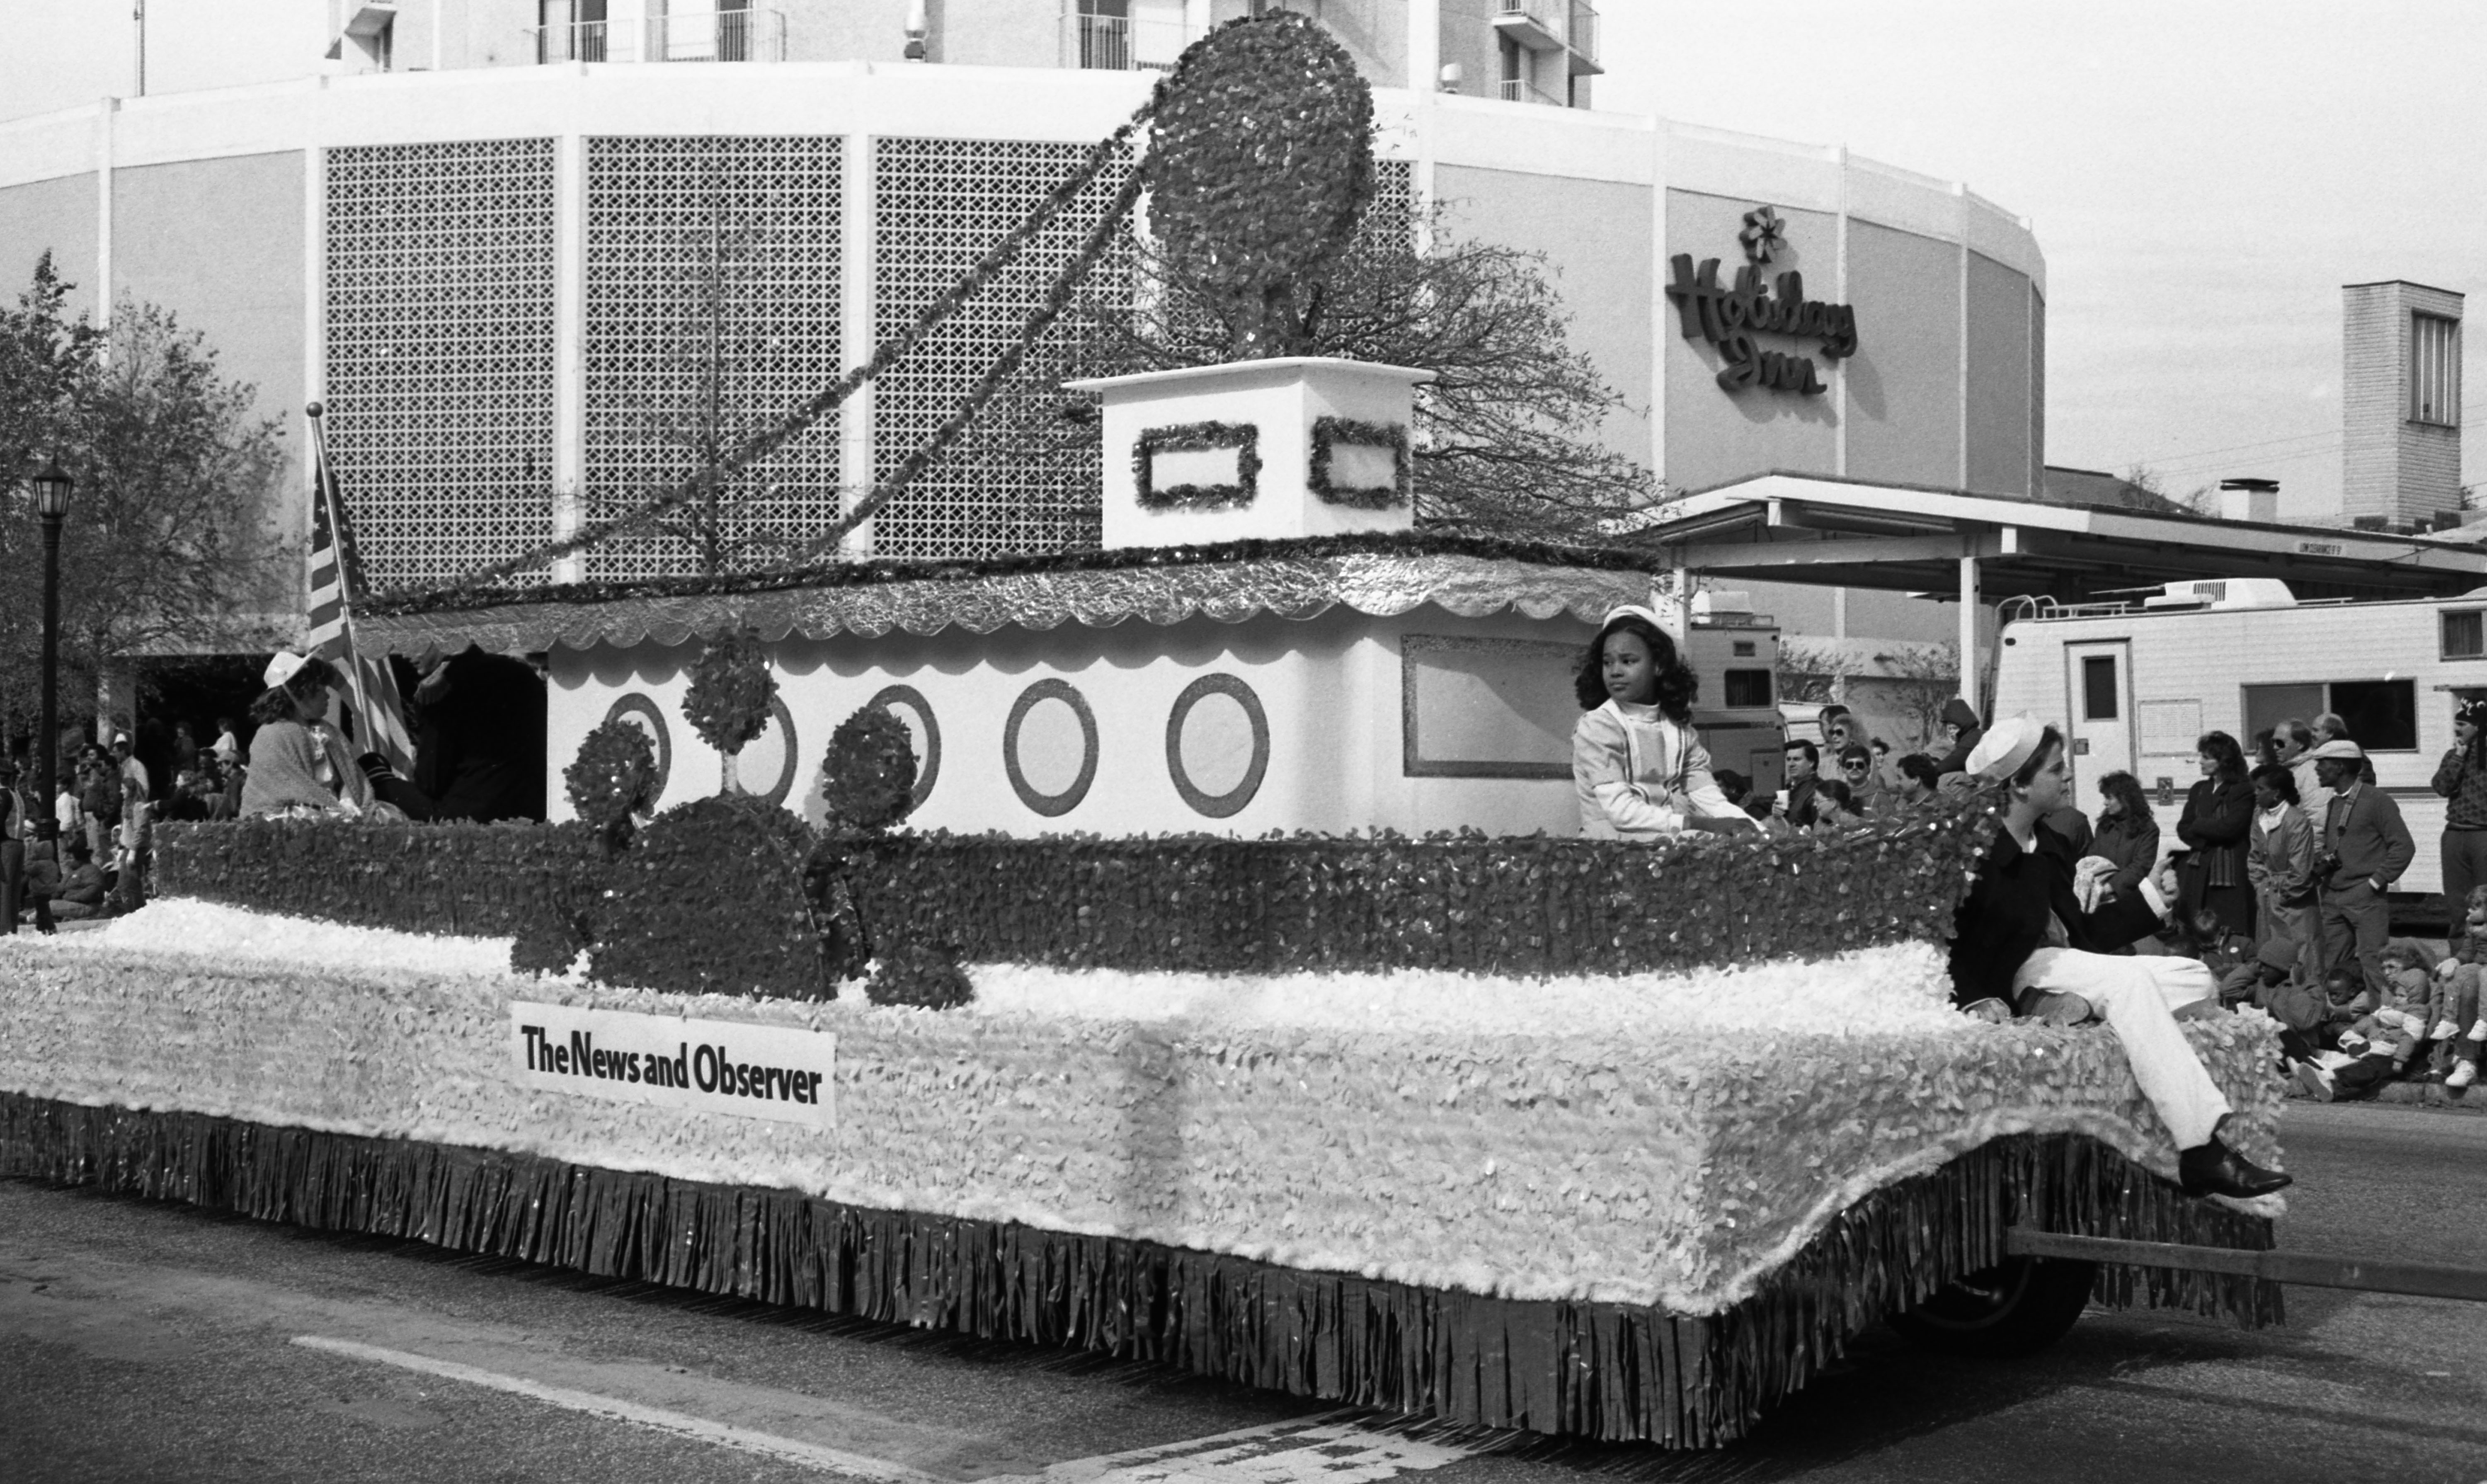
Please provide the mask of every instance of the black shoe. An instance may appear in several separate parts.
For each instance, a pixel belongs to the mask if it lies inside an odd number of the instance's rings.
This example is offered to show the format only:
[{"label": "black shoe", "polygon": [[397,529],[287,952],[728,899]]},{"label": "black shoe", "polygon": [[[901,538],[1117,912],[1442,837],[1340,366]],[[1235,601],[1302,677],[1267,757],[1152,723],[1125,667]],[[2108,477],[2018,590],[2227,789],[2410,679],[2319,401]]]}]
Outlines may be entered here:
[{"label": "black shoe", "polygon": [[2180,1187],[2189,1197],[2216,1194],[2248,1199],[2274,1192],[2293,1184],[2293,1178],[2286,1173],[2261,1168],[2214,1138],[2206,1143],[2179,1152]]}]

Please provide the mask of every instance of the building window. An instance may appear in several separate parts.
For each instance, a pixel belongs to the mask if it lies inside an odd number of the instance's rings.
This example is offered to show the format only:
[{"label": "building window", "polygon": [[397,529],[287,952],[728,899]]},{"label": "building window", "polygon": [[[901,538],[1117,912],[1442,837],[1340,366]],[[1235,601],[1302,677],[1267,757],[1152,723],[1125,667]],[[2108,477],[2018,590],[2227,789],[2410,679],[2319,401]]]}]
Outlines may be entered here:
[{"label": "building window", "polygon": [[1723,670],[1723,705],[1729,709],[1766,709],[1774,706],[1772,672],[1767,669],[1731,669]]},{"label": "building window", "polygon": [[2412,751],[2417,747],[2416,681],[2412,680],[2382,680],[2244,687],[2247,739],[2287,717],[2309,722],[2323,712],[2338,713],[2346,724],[2349,738],[2368,751]]},{"label": "building window", "polygon": [[2113,656],[2084,657],[2082,661],[2083,719],[2092,721],[2117,719],[2119,714],[2120,688],[2117,683],[2117,658]]},{"label": "building window", "polygon": [[1076,0],[1078,67],[1088,70],[1129,70],[1132,66],[1130,0]]},{"label": "building window", "polygon": [[607,0],[539,0],[538,63],[554,63],[572,61],[600,62],[607,60]]},{"label": "building window", "polygon": [[2441,618],[2441,658],[2447,660],[2487,658],[2487,612],[2472,610],[2442,613]]},{"label": "building window", "polygon": [[2411,399],[2409,416],[2412,421],[2450,427],[2460,423],[2460,325],[2455,320],[2421,313],[2412,315]]}]

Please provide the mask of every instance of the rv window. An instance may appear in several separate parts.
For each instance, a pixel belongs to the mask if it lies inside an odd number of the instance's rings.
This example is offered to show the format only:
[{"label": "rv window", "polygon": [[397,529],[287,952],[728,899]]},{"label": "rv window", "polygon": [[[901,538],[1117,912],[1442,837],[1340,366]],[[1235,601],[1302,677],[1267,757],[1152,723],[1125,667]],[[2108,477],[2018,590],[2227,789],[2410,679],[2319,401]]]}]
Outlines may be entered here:
[{"label": "rv window", "polygon": [[2117,658],[2113,656],[2085,657],[2082,661],[2083,720],[2113,720],[2119,716],[2120,688],[2117,683]]},{"label": "rv window", "polygon": [[2245,687],[2245,731],[2239,740],[2246,742],[2262,731],[2274,728],[2282,720],[2292,719],[2310,724],[2315,715],[2333,708],[2327,698],[2325,686],[2317,685],[2250,686]]},{"label": "rv window", "polygon": [[2414,750],[2417,746],[2415,680],[2334,683],[2330,686],[2331,710],[2339,713],[2348,725],[2350,737],[2369,751]]},{"label": "rv window", "polygon": [[2442,635],[2441,658],[2448,659],[2487,658],[2487,624],[2481,624],[2486,615],[2479,610],[2446,612],[2442,615]]},{"label": "rv window", "polygon": [[1775,704],[1773,695],[1771,671],[1767,669],[1726,669],[1723,673],[1723,705],[1729,709],[1769,708]]}]

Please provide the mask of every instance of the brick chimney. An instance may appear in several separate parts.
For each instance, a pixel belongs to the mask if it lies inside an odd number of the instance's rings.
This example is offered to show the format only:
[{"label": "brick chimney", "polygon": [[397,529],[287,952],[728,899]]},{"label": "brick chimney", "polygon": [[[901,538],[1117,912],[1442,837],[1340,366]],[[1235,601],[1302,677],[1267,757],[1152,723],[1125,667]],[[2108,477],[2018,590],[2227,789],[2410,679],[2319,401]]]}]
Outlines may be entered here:
[{"label": "brick chimney", "polygon": [[2461,294],[2401,280],[2344,286],[2344,330],[2342,518],[2394,528],[2431,524],[2439,515],[2461,507]]}]

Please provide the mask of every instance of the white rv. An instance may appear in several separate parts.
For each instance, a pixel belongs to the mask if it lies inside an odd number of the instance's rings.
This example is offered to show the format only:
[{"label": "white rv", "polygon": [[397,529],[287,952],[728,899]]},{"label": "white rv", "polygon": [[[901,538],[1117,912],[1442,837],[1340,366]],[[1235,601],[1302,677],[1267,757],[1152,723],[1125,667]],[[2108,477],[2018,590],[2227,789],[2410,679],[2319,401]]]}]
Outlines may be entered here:
[{"label": "white rv", "polygon": [[2133,771],[2151,798],[2168,846],[2188,790],[2197,777],[2195,740],[2206,731],[2225,731],[2249,749],[2254,734],[2281,720],[2337,712],[2372,759],[2378,782],[2398,803],[2419,849],[2395,892],[2434,893],[2442,889],[2438,845],[2445,809],[2430,781],[2452,738],[2451,713],[2459,698],[2487,693],[2487,587],[2461,598],[2382,602],[2301,602],[2277,579],[2225,579],[2173,583],[2138,602],[2064,606],[2041,601],[2007,605],[1995,685],[1997,715],[2030,712],[2064,727],[2079,807],[2095,817],[2098,779],[2113,770]]}]

